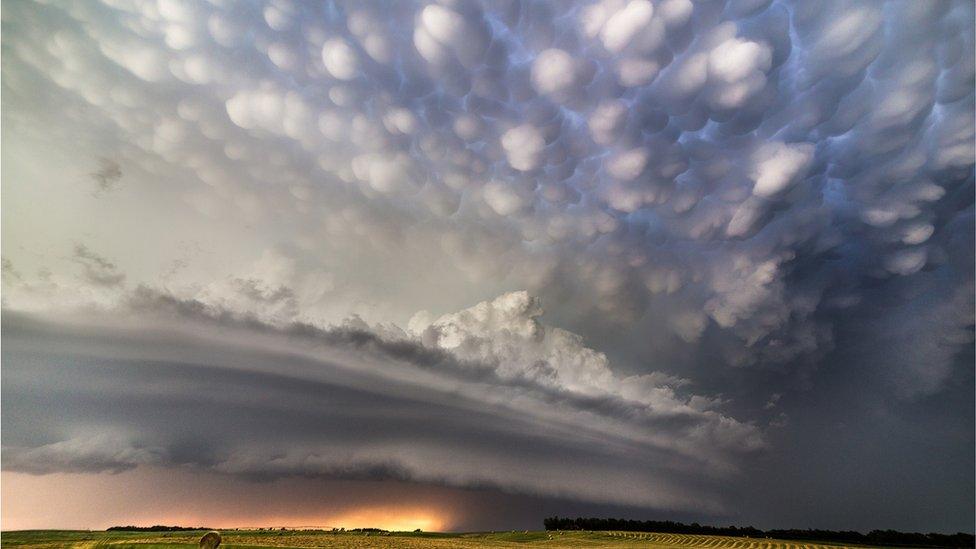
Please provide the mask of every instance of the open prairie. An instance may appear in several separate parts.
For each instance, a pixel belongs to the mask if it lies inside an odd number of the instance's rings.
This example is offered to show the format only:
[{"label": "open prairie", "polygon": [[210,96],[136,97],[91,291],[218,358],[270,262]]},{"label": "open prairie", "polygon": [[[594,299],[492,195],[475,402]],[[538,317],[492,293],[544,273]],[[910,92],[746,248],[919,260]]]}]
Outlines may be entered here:
[{"label": "open prairie", "polygon": [[[404,548],[409,549],[430,548],[523,547],[560,548],[582,547],[589,548],[660,548],[665,547],[723,549],[813,549],[822,548],[839,549],[849,546],[780,540],[635,532],[547,532],[543,531],[486,533],[411,533],[401,532],[370,534],[351,532],[336,533],[314,530],[288,531],[224,530],[221,549],[251,549],[261,547],[312,548]],[[87,549],[99,547],[110,549],[195,549],[204,531],[172,532],[35,531],[13,531],[0,533],[0,543],[8,547],[56,549],[69,548]]]}]

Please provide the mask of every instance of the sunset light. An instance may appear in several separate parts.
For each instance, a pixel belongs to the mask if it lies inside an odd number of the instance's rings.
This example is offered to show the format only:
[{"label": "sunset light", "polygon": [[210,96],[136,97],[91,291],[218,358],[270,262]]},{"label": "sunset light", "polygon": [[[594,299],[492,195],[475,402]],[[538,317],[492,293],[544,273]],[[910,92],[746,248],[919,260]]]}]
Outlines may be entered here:
[{"label": "sunset light", "polygon": [[354,510],[344,514],[329,518],[325,521],[329,526],[349,529],[356,528],[377,528],[392,531],[412,531],[418,529],[428,532],[444,531],[448,522],[446,518],[431,510],[403,508],[391,506],[389,507],[379,507]]}]

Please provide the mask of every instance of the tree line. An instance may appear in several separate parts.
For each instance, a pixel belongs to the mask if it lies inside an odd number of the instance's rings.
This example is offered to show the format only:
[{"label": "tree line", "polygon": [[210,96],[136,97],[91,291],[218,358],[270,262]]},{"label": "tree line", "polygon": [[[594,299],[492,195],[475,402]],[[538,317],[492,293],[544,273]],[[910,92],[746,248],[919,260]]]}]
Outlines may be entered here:
[{"label": "tree line", "polygon": [[761,538],[774,538],[778,539],[843,542],[871,545],[891,545],[941,547],[974,547],[974,535],[961,532],[953,534],[903,532],[891,530],[874,530],[866,534],[855,531],[839,531],[812,529],[787,529],[761,530],[751,526],[741,527],[732,526],[724,527],[701,525],[696,522],[689,524],[673,521],[647,521],[607,518],[568,518],[555,516],[544,519],[545,530],[579,530],[602,531],[613,530],[628,531]]}]

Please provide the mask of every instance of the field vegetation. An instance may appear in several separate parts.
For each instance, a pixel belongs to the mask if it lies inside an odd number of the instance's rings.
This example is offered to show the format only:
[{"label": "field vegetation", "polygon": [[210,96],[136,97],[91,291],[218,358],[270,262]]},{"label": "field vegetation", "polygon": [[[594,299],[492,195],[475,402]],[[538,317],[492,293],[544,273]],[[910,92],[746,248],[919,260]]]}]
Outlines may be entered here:
[{"label": "field vegetation", "polygon": [[[423,548],[514,548],[518,547],[561,548],[612,548],[617,549],[646,548],[769,549],[837,549],[860,546],[757,538],[621,531],[523,531],[468,533],[449,533],[352,531],[336,532],[317,530],[222,530],[221,549],[251,549],[272,547],[297,548],[383,549],[388,548],[418,549]],[[13,531],[0,533],[0,544],[10,548],[27,549],[196,549],[200,539],[206,531]]]}]

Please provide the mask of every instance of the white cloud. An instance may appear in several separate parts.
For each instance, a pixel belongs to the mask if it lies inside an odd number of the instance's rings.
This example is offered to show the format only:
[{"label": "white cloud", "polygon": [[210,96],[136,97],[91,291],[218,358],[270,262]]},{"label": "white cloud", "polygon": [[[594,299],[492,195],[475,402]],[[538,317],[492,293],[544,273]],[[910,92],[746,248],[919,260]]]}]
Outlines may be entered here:
[{"label": "white cloud", "polygon": [[912,274],[919,271],[926,264],[927,254],[925,248],[909,248],[895,253],[889,256],[885,261],[885,266],[890,272],[904,276]]},{"label": "white cloud", "polygon": [[322,48],[322,60],[330,74],[336,78],[342,80],[350,80],[356,77],[359,71],[359,57],[355,50],[344,40],[340,38],[335,38],[326,42]]},{"label": "white cloud", "polygon": [[931,224],[923,223],[916,223],[909,226],[905,227],[902,238],[902,242],[909,245],[915,245],[923,243],[931,237],[934,233],[935,229]]},{"label": "white cloud", "polygon": [[772,142],[761,146],[754,154],[752,159],[753,163],[751,174],[754,181],[753,194],[762,197],[772,197],[784,191],[805,175],[806,171],[812,163],[814,152],[814,146],[808,143],[790,144]]},{"label": "white cloud", "polygon": [[579,77],[576,60],[567,52],[555,48],[545,50],[538,55],[532,64],[531,75],[533,85],[540,94],[559,94],[573,91],[578,85]]},{"label": "white cloud", "polygon": [[420,11],[413,37],[414,46],[428,62],[437,65],[445,64],[450,58],[457,58],[465,67],[472,68],[481,61],[491,37],[482,22],[477,21],[477,15],[470,9],[464,14],[442,5],[432,3],[427,5]]},{"label": "white cloud", "polygon": [[616,153],[607,160],[606,168],[609,174],[617,179],[625,181],[631,181],[637,179],[644,171],[648,163],[650,155],[648,150],[642,149],[632,149]]},{"label": "white cloud", "polygon": [[524,124],[506,131],[501,137],[501,144],[504,149],[511,167],[521,171],[531,171],[538,168],[541,164],[543,151],[545,147],[545,141],[540,131],[532,125]]},{"label": "white cloud", "polygon": [[733,38],[720,44],[709,54],[708,61],[709,80],[715,84],[711,92],[711,102],[718,108],[727,109],[741,106],[751,97],[763,89],[766,83],[766,72],[770,69],[772,58],[771,49],[764,44]]},{"label": "white cloud", "polygon": [[626,58],[619,61],[616,68],[619,83],[626,87],[637,87],[646,85],[653,81],[660,69],[658,61],[639,58]]},{"label": "white cloud", "polygon": [[485,202],[499,215],[504,216],[510,215],[518,212],[526,206],[528,201],[524,194],[519,192],[510,185],[498,182],[491,182],[485,186],[483,193]]},{"label": "white cloud", "polygon": [[609,16],[603,26],[600,35],[604,47],[610,52],[618,53],[628,46],[635,37],[649,24],[654,13],[654,6],[647,0],[630,0],[625,7]]},{"label": "white cloud", "polygon": [[621,101],[615,100],[607,100],[600,103],[589,117],[588,124],[592,138],[600,145],[612,145],[620,135],[626,123],[628,112],[627,105]]}]

